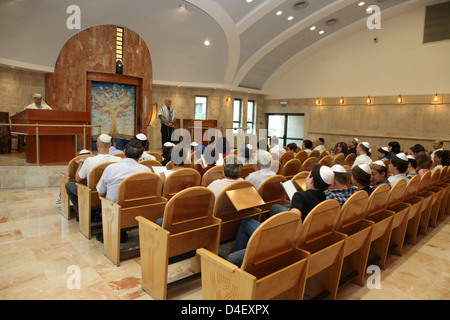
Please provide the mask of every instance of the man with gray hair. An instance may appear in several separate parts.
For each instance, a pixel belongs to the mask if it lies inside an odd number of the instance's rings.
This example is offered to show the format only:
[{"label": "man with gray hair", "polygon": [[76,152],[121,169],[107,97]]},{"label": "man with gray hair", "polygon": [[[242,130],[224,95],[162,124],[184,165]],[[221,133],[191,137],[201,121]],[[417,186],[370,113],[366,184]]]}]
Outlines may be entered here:
[{"label": "man with gray hair", "polygon": [[47,110],[53,110],[50,106],[43,101],[42,95],[38,94],[34,94],[33,98],[34,100],[35,101],[31,104],[25,107],[24,110],[30,109]]},{"label": "man with gray hair", "polygon": [[241,172],[242,172],[243,164],[238,160],[236,156],[231,155],[224,158],[223,169],[223,173],[226,178],[219,179],[214,181],[206,187],[211,190],[212,190],[215,196],[216,200],[222,190],[229,185],[236,181],[243,180],[240,176]]},{"label": "man with gray hair", "polygon": [[257,170],[249,174],[249,175],[244,179],[253,183],[256,189],[259,187],[262,182],[271,176],[277,174],[271,170],[272,162],[272,156],[269,152],[262,150],[257,150],[256,158],[256,162]]}]

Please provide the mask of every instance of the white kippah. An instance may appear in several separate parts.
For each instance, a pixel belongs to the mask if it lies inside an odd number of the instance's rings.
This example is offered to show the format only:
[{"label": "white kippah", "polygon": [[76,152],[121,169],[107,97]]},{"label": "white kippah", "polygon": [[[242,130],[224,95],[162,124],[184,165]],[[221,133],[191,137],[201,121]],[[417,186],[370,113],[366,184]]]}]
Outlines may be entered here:
[{"label": "white kippah", "polygon": [[79,155],[88,154],[90,154],[90,151],[86,149],[82,149],[79,153]]},{"label": "white kippah", "polygon": [[101,134],[99,137],[99,140],[104,143],[110,143],[111,141],[111,137],[109,135],[105,134]]},{"label": "white kippah", "polygon": [[416,159],[411,155],[407,155],[407,159]]},{"label": "white kippah", "polygon": [[359,139],[355,138],[353,139],[358,143],[359,143]]},{"label": "white kippah", "polygon": [[382,151],[383,150],[387,153],[389,153],[389,149],[386,147],[381,147]]},{"label": "white kippah", "polygon": [[42,98],[42,95],[40,94],[35,94],[34,93],[33,98]]},{"label": "white kippah", "polygon": [[368,174],[371,174],[371,170],[369,166],[370,165],[364,164],[358,164],[359,169],[360,168]]},{"label": "white kippah", "polygon": [[387,166],[385,165],[384,161],[378,160],[376,161],[374,161],[373,164],[378,165],[385,167]]},{"label": "white kippah", "polygon": [[402,160],[407,161],[408,161],[408,159],[404,153],[399,153],[395,155]]},{"label": "white kippah", "polygon": [[271,163],[272,161],[272,155],[270,152],[259,149],[257,153],[257,156],[258,162],[264,165],[267,165]]},{"label": "white kippah", "polygon": [[326,166],[321,166],[320,171],[320,176],[325,183],[331,185],[334,179],[334,173],[333,171],[330,167]]},{"label": "white kippah", "polygon": [[342,165],[336,164],[331,167],[331,168],[333,172],[342,173],[346,173],[346,172],[345,168]]},{"label": "white kippah", "polygon": [[145,135],[141,133],[137,134],[136,137],[137,139],[142,141],[146,141],[147,139],[146,135]]},{"label": "white kippah", "polygon": [[175,145],[175,144],[171,142],[168,142],[164,143],[164,146],[167,147],[174,147]]},{"label": "white kippah", "polygon": [[194,147],[198,146],[198,142],[197,144],[195,141],[191,143],[190,146]]}]

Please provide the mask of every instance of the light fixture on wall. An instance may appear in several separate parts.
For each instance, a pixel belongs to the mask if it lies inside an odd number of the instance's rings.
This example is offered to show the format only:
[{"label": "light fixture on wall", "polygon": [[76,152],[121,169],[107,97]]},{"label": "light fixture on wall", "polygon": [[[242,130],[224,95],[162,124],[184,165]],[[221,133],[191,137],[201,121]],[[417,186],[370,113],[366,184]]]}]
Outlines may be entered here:
[{"label": "light fixture on wall", "polygon": [[320,103],[320,99],[318,98],[316,98],[315,103],[317,105],[321,104]]},{"label": "light fixture on wall", "polygon": [[225,101],[227,102],[227,103],[231,101],[231,98],[229,97],[227,97]]},{"label": "light fixture on wall", "polygon": [[372,102],[372,100],[370,96],[368,96],[366,100],[367,104],[371,104]]},{"label": "light fixture on wall", "polygon": [[339,102],[341,105],[344,104],[345,101],[343,97],[341,97],[339,101]]},{"label": "light fixture on wall", "polygon": [[403,101],[403,99],[401,95],[399,95],[397,101],[400,105]]},{"label": "light fixture on wall", "polygon": [[439,104],[440,102],[440,100],[438,95],[437,92],[433,98],[432,102],[435,104]]}]

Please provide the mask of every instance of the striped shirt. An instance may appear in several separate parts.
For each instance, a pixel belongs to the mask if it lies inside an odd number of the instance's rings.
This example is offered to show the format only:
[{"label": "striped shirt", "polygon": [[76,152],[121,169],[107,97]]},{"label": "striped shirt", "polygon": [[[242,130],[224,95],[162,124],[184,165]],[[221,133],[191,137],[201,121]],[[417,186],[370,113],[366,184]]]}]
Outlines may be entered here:
[{"label": "striped shirt", "polygon": [[97,190],[99,194],[106,194],[106,198],[112,201],[117,202],[118,190],[120,183],[127,177],[135,173],[144,172],[151,172],[150,168],[141,164],[137,163],[134,159],[129,158],[125,158],[120,162],[110,165],[105,169],[99,182],[97,185]]},{"label": "striped shirt", "polygon": [[169,109],[166,105],[163,105],[159,110],[157,115],[160,120],[161,124],[165,124],[161,118],[160,116],[164,116],[166,119],[168,121],[173,123],[176,117],[175,116],[175,110],[172,108]]}]

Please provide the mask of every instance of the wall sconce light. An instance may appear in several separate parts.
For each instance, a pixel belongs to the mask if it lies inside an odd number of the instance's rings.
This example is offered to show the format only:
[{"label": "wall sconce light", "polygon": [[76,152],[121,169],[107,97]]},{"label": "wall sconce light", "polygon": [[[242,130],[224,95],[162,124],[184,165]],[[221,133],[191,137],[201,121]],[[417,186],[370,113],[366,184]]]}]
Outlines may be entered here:
[{"label": "wall sconce light", "polygon": [[320,99],[318,98],[317,97],[315,101],[316,105],[319,105],[320,103]]},{"label": "wall sconce light", "polygon": [[439,97],[437,93],[436,93],[433,99],[433,103],[436,104],[440,103],[439,102]]},{"label": "wall sconce light", "polygon": [[344,99],[342,96],[339,101],[339,102],[341,105],[344,104]]},{"label": "wall sconce light", "polygon": [[402,97],[401,96],[400,94],[397,100],[397,101],[400,105],[403,101]]},{"label": "wall sconce light", "polygon": [[366,100],[367,104],[371,104],[372,100],[370,96],[368,96]]},{"label": "wall sconce light", "polygon": [[230,97],[227,97],[226,100],[227,103],[230,102],[231,98],[230,100]]}]

